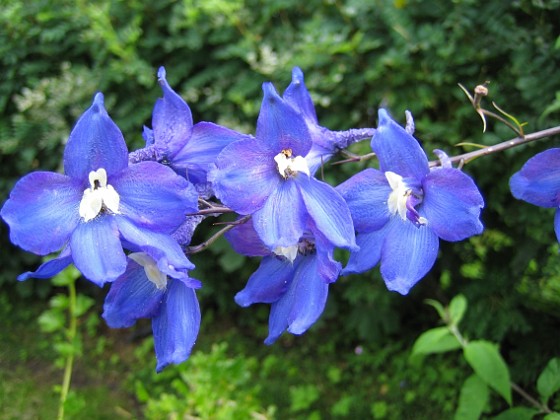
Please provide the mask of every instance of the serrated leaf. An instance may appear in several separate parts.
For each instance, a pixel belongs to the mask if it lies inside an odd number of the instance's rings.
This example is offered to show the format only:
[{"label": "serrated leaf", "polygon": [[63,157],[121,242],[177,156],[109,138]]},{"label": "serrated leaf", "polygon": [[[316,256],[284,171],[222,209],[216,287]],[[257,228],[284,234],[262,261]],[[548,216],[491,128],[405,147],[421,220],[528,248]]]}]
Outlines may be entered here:
[{"label": "serrated leaf", "polygon": [[489,392],[488,386],[478,375],[474,374],[465,380],[460,393],[459,404],[455,413],[454,420],[478,420],[488,402]]},{"label": "serrated leaf", "polygon": [[493,389],[497,392],[511,405],[512,398],[511,393],[510,377],[508,368],[498,350],[495,344],[485,341],[480,340],[469,342],[464,349],[464,355],[466,360],[478,376],[482,379]]},{"label": "serrated leaf", "polygon": [[546,404],[551,396],[560,389],[560,358],[554,358],[549,361],[547,365],[539,376],[537,383],[537,389],[544,403]]},{"label": "serrated leaf", "polygon": [[446,315],[445,310],[442,304],[439,302],[435,300],[431,299],[427,299],[423,301],[429,305],[436,309],[439,315],[442,320],[445,320]]},{"label": "serrated leaf", "polygon": [[448,311],[451,324],[458,325],[462,319],[466,311],[468,305],[467,300],[464,295],[460,295],[462,294],[456,296],[451,300]]},{"label": "serrated leaf", "polygon": [[441,353],[458,349],[461,345],[455,336],[453,336],[447,327],[440,327],[431,329],[422,333],[414,343],[411,356],[435,353]]},{"label": "serrated leaf", "polygon": [[532,418],[540,412],[535,409],[527,407],[515,407],[504,411],[493,418],[493,420],[529,420],[534,419]]}]

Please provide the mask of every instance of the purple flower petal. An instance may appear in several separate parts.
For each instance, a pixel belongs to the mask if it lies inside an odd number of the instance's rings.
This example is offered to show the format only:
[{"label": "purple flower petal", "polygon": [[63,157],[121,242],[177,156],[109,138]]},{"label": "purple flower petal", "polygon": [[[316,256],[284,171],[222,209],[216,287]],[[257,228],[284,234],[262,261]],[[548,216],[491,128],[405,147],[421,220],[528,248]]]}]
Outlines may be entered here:
[{"label": "purple flower petal", "polygon": [[384,173],[375,169],[369,168],[357,174],[335,188],[340,193],[347,203],[351,213],[354,226],[357,232],[369,232],[380,229],[389,221],[391,215],[387,203],[389,196],[392,192]]},{"label": "purple flower petal", "polygon": [[417,227],[408,221],[403,221],[400,217],[395,217],[389,222],[387,235],[382,249],[381,260],[381,274],[389,290],[396,291],[405,296],[413,286],[423,277],[427,274],[435,262],[439,247],[439,239],[435,232],[427,226]]},{"label": "purple flower petal", "polygon": [[279,247],[289,247],[297,244],[304,232],[306,219],[306,214],[301,197],[296,184],[293,180],[288,180],[281,182],[279,186],[269,197],[262,208],[254,213],[252,217],[254,228],[265,245],[273,250]]},{"label": "purple flower petal", "polygon": [[254,139],[247,139],[234,142],[225,147],[219,155],[213,168],[208,175],[208,179],[211,183],[217,197],[227,206],[240,214],[250,214],[261,208],[270,195],[278,186],[282,180],[273,155],[264,147],[262,143]]},{"label": "purple flower petal", "polygon": [[127,265],[127,260],[121,245],[117,224],[113,216],[106,215],[102,215],[88,222],[84,222],[79,224],[72,234],[70,242],[74,263],[78,269],[86,278],[100,286],[107,282],[115,281],[125,270]]},{"label": "purple flower petal", "polygon": [[158,72],[158,80],[163,92],[163,98],[158,99],[155,104],[152,119],[153,132],[156,146],[161,150],[160,154],[167,159],[172,160],[174,156],[190,139],[193,129],[193,122],[191,110],[187,104],[169,85],[166,79],[165,69],[161,66]]},{"label": "purple flower petal", "polygon": [[72,259],[69,247],[66,247],[57,257],[50,260],[40,265],[38,269],[34,272],[25,272],[18,276],[17,281],[24,281],[30,278],[44,279],[53,277],[63,270],[72,263]]},{"label": "purple flower petal", "polygon": [[28,251],[41,255],[45,255],[61,249],[67,242],[72,232],[78,224],[80,219],[78,208],[83,195],[83,188],[74,180],[64,175],[50,172],[34,172],[22,178],[16,184],[0,213],[2,217],[10,227],[10,238],[13,243]]},{"label": "purple flower petal", "polygon": [[294,276],[285,294],[276,302],[272,304],[269,319],[269,334],[264,343],[270,345],[280,336],[285,329],[294,334],[302,334],[317,320],[324,310],[328,293],[328,285],[317,273],[317,259],[315,255],[298,257],[294,263]]},{"label": "purple flower petal", "polygon": [[273,152],[273,157],[283,150],[291,149],[293,156],[306,156],[312,145],[312,141],[305,121],[302,115],[285,102],[278,94],[271,83],[263,83],[264,96],[261,108],[257,122],[256,136],[259,141],[264,143],[264,147]]},{"label": "purple flower petal", "polygon": [[126,328],[132,326],[139,318],[152,318],[159,312],[160,306],[166,290],[157,288],[155,284],[147,278],[144,268],[132,260],[128,260],[128,265],[125,272],[113,283],[106,297],[103,307],[104,310],[102,316],[110,328]]},{"label": "purple flower petal", "polygon": [[[143,251],[150,255],[156,261],[158,261],[158,269],[169,276],[180,279],[185,279],[189,277],[183,272],[177,270],[191,270],[196,267],[188,260],[180,246],[171,236],[151,231],[147,229],[140,228],[124,217],[117,216],[115,218],[120,233],[127,242],[135,246],[133,251]],[[201,287],[197,280],[197,283],[189,286],[193,287]]]},{"label": "purple flower petal", "polygon": [[422,208],[428,221],[428,226],[442,239],[449,241],[458,241],[483,232],[483,227],[479,219],[481,209],[484,205],[483,199],[475,184],[471,178],[459,170],[451,168],[439,168],[431,171],[423,181],[424,198]]},{"label": "purple flower petal", "polygon": [[236,294],[235,298],[235,302],[242,307],[246,307],[255,303],[272,303],[278,300],[286,291],[293,275],[293,267],[292,262],[273,256],[263,258],[259,267],[250,277],[245,288]]},{"label": "purple flower petal", "polygon": [[314,178],[304,176],[300,176],[295,179],[298,186],[306,208],[314,222],[315,226],[325,237],[329,241],[334,245],[338,247],[349,248],[356,248],[354,228],[350,212],[346,203],[340,195],[334,188],[327,184]]},{"label": "purple flower petal", "polygon": [[185,286],[181,281],[173,281],[168,282],[166,295],[159,314],[153,318],[152,324],[157,365],[156,371],[161,372],[167,365],[181,363],[189,357],[196,340],[200,326],[201,316],[198,302],[194,289]]},{"label": "purple flower petal", "polygon": [[131,166],[118,177],[108,180],[120,196],[119,212],[133,220],[137,225],[146,227],[155,231],[166,233],[170,233],[179,227],[185,219],[187,213],[192,213],[198,211],[197,195],[192,185],[169,168],[156,162],[141,162]]},{"label": "purple flower petal", "polygon": [[379,126],[371,141],[372,150],[376,153],[379,161],[380,169],[383,172],[391,171],[403,177],[411,177],[417,179],[422,179],[429,171],[428,160],[426,155],[415,138],[393,120],[389,116],[385,109],[380,109],[378,113],[379,115]]},{"label": "purple flower petal", "polygon": [[254,221],[250,220],[245,223],[240,224],[229,231],[225,234],[226,239],[229,241],[235,251],[240,254],[248,256],[267,256],[271,254],[271,252],[262,241],[255,230],[252,222]]},{"label": "purple flower petal", "polygon": [[305,85],[303,71],[298,67],[294,67],[292,71],[292,80],[290,84],[283,94],[284,100],[296,110],[302,113],[308,124],[318,124],[315,108],[311,97]]},{"label": "purple flower petal", "polygon": [[64,168],[67,175],[82,182],[84,189],[87,185],[89,173],[103,167],[109,177],[120,172],[128,166],[128,151],[121,131],[108,115],[104,107],[104,99],[102,93],[97,93],[94,98],[93,104],[78,120],[69,137],[64,153]]},{"label": "purple flower petal", "polygon": [[194,125],[190,139],[174,156],[171,163],[172,168],[187,179],[194,184],[207,182],[207,174],[210,164],[214,163],[218,155],[223,149],[226,146],[234,141],[251,138],[250,136],[242,134],[230,129],[208,122],[201,122]]},{"label": "purple flower petal", "polygon": [[342,267],[340,263],[333,258],[334,246],[322,235],[313,228],[315,239],[316,257],[318,262],[317,265],[317,272],[324,282],[329,283],[335,282],[339,277]]},{"label": "purple flower petal", "polygon": [[359,250],[354,252],[351,252],[349,260],[346,266],[342,271],[342,275],[355,274],[366,272],[376,266],[379,262],[381,257],[381,253],[384,241],[387,234],[387,228],[384,228],[377,231],[366,233],[360,233],[356,236],[356,240]]},{"label": "purple flower petal", "polygon": [[512,193],[515,198],[523,200],[537,206],[544,207],[557,207],[560,203],[560,148],[553,148],[536,155],[527,161],[520,171],[514,174],[510,180],[510,186]]}]

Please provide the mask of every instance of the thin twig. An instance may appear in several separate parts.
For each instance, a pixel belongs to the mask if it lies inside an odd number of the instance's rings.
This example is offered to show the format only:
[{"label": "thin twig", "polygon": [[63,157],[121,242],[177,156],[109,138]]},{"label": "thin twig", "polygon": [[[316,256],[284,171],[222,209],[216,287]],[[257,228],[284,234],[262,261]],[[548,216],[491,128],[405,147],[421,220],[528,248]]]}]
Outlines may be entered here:
[{"label": "thin twig", "polygon": [[[488,155],[496,152],[500,152],[508,149],[514,147],[534,141],[555,135],[560,134],[560,126],[556,126],[551,128],[528,134],[523,137],[518,137],[495,145],[471,152],[455,156],[449,158],[452,163],[457,163],[462,161],[466,164],[478,157]],[[437,160],[435,161],[429,161],[429,167],[436,167],[441,165],[441,161]]]},{"label": "thin twig", "polygon": [[542,404],[537,400],[530,395],[524,390],[516,384],[514,382],[510,382],[510,385],[514,391],[515,391],[526,400],[538,409],[539,409],[541,413],[545,413],[547,414],[552,412],[548,406]]},{"label": "thin twig", "polygon": [[190,246],[186,248],[185,252],[188,254],[194,254],[203,251],[211,245],[223,235],[227,232],[232,229],[236,226],[243,223],[247,222],[251,217],[251,215],[247,215],[236,221],[230,223],[226,226],[217,232],[208,239],[200,244],[195,246]]}]

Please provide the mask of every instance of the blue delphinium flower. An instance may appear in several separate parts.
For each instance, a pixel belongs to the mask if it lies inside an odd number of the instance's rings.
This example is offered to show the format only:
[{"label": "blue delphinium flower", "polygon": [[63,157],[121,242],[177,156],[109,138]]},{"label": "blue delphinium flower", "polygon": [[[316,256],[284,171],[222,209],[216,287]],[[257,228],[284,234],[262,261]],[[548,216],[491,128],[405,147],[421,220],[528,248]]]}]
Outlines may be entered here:
[{"label": "blue delphinium flower", "polygon": [[126,269],[128,261],[122,248],[145,252],[155,257],[162,270],[172,274],[192,266],[178,244],[169,235],[183,223],[187,214],[197,211],[197,194],[191,184],[170,169],[155,162],[145,162],[128,167],[128,153],[122,133],[106,112],[102,93],[97,93],[92,106],[81,116],[71,133],[64,154],[64,174],[48,172],[33,172],[17,182],[0,214],[10,227],[10,237],[13,243],[33,253],[44,255],[63,249],[59,257],[42,265],[36,272],[22,274],[20,281],[29,277],[43,278],[53,276],[72,261],[85,277],[99,285],[117,279]]},{"label": "blue delphinium flower", "polygon": [[[191,111],[188,105],[168,84],[164,67],[160,67],[158,71],[158,80],[163,92],[163,97],[157,100],[153,110],[152,123],[153,130],[144,127],[144,137],[146,141],[146,148],[131,153],[130,159],[133,163],[144,160],[154,160],[168,165],[180,175],[187,178],[191,182],[202,192],[207,186],[207,175],[208,167],[225,146],[234,141],[249,137],[227,128],[208,122],[200,122],[194,125]],[[207,192],[207,196],[212,194]]]},{"label": "blue delphinium flower", "polygon": [[391,119],[385,110],[381,109],[379,113],[379,125],[370,145],[379,159],[379,170],[370,168],[359,173],[336,188],[346,200],[351,211],[357,233],[357,243],[360,247],[359,251],[352,252],[348,264],[343,270],[344,274],[365,272],[381,261],[381,274],[389,289],[405,294],[430,270],[436,259],[439,247],[439,240],[458,241],[482,232],[483,228],[479,216],[484,203],[482,197],[472,179],[458,169],[452,168],[429,168],[428,159],[416,139]]},{"label": "blue delphinium flower", "polygon": [[510,188],[514,197],[540,207],[551,208],[556,208],[554,223],[554,228],[558,241],[560,241],[560,148],[554,148],[540,153],[529,159],[521,169],[510,178]]},{"label": "blue delphinium flower", "polygon": [[322,313],[327,300],[329,284],[337,280],[341,269],[341,264],[333,259],[333,246],[311,225],[297,244],[288,249],[284,249],[284,255],[280,256],[270,252],[257,235],[251,222],[250,220],[228,232],[226,236],[237,252],[249,256],[262,256],[263,258],[259,267],[250,277],[245,288],[235,295],[235,302],[244,307],[257,303],[271,304],[269,319],[269,333],[264,343],[269,345],[275,342],[285,330],[296,335],[302,334],[315,323]]},{"label": "blue delphinium flower", "polygon": [[170,277],[159,269],[158,264],[151,256],[143,252],[128,254],[128,264],[125,272],[113,283],[105,300],[103,317],[111,328],[120,328],[131,327],[139,318],[151,318],[157,364],[156,371],[159,372],[171,363],[176,364],[183,362],[188,358],[195,343],[199,331],[201,316],[195,289],[201,286],[197,280],[187,277],[180,279]]},{"label": "blue delphinium flower", "polygon": [[312,140],[303,116],[278,95],[271,83],[264,83],[264,97],[257,124],[256,137],[237,141],[227,145],[218,156],[214,167],[208,175],[216,195],[225,205],[242,215],[252,214],[255,229],[262,241],[272,250],[295,246],[303,235],[309,219],[313,222],[317,229],[334,247],[355,248],[354,230],[349,210],[341,196],[329,185],[314,178],[311,174],[305,157],[312,147]]}]

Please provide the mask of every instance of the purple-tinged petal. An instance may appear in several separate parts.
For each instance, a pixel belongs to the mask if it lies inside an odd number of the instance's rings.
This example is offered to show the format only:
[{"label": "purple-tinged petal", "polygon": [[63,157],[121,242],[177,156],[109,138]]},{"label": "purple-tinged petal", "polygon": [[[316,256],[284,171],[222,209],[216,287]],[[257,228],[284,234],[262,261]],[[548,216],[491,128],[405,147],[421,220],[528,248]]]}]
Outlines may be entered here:
[{"label": "purple-tinged petal", "polygon": [[306,156],[312,145],[312,141],[305,121],[302,115],[285,102],[278,94],[271,83],[268,82],[263,84],[264,97],[257,122],[256,136],[259,141],[264,143],[264,147],[273,152],[273,157],[283,150],[291,149],[293,156]]},{"label": "purple-tinged petal", "polygon": [[342,275],[357,274],[368,271],[374,267],[379,263],[381,257],[381,253],[384,241],[387,234],[387,228],[385,227],[379,230],[367,233],[360,233],[356,236],[356,240],[359,250],[354,252],[351,252],[349,260],[346,266],[342,271]]},{"label": "purple-tinged petal", "polygon": [[325,237],[329,241],[335,246],[352,249],[356,248],[354,228],[350,212],[346,203],[339,193],[331,186],[314,178],[300,176],[295,179],[298,186],[306,208],[316,227]]},{"label": "purple-tinged petal", "polygon": [[178,229],[173,232],[172,236],[180,245],[184,246],[188,246],[192,239],[194,233],[199,224],[206,218],[202,215],[196,215],[194,216],[187,216],[185,220]]},{"label": "purple-tinged petal", "polygon": [[108,180],[120,196],[119,212],[133,220],[137,225],[146,227],[155,231],[166,233],[171,233],[183,223],[187,214],[196,212],[198,208],[198,197],[192,184],[176,174],[172,169],[156,162],[141,162],[130,167],[119,176]]},{"label": "purple-tinged petal", "polygon": [[165,69],[160,67],[158,73],[158,80],[163,92],[163,97],[157,100],[154,108],[152,120],[153,132],[156,146],[161,150],[161,156],[171,160],[174,156],[190,139],[193,129],[193,122],[191,110],[187,104],[169,85],[166,79]]},{"label": "purple-tinged petal", "polygon": [[286,328],[292,334],[302,334],[317,320],[324,310],[328,293],[328,285],[317,273],[317,259],[315,255],[309,256],[300,256],[294,263],[294,276],[285,294],[276,302],[272,304],[269,319],[269,334],[265,341],[267,345],[273,344]]},{"label": "purple-tinged petal", "polygon": [[384,242],[381,255],[381,274],[389,290],[396,291],[405,296],[417,282],[429,272],[436,260],[439,247],[439,239],[435,232],[427,226],[417,227],[408,221],[404,221],[399,217],[395,217],[389,222],[387,235]]},{"label": "purple-tinged petal", "polygon": [[536,155],[527,161],[520,171],[514,174],[510,180],[510,186],[512,193],[515,198],[523,200],[537,206],[544,207],[556,207],[560,205],[560,148],[553,148]]},{"label": "purple-tinged petal", "polygon": [[72,263],[72,259],[70,249],[69,247],[66,247],[58,256],[40,265],[38,269],[34,272],[25,272],[18,276],[17,281],[24,281],[30,278],[46,279],[53,277],[63,270]]},{"label": "purple-tinged petal", "polygon": [[198,301],[194,290],[186,286],[181,281],[170,281],[167,286],[167,291],[159,314],[153,318],[152,324],[157,365],[156,371],[161,372],[167,365],[182,363],[189,357],[196,340],[200,326],[201,316]]},{"label": "purple-tinged petal", "polygon": [[302,70],[298,67],[294,67],[292,71],[292,80],[290,84],[283,94],[284,100],[296,110],[302,113],[308,124],[318,124],[315,108],[311,97],[306,87]]},{"label": "purple-tinged petal", "polygon": [[[137,226],[125,217],[116,216],[114,218],[118,226],[119,232],[126,241],[134,246],[134,251],[143,251],[149,254],[157,263],[161,271],[170,276],[177,278],[185,278],[187,275],[176,270],[193,270],[195,267],[187,258],[177,241],[169,235],[151,231]],[[200,286],[191,286],[195,288]]]},{"label": "purple-tinged petal", "polygon": [[[296,245],[304,233],[306,218],[306,212],[296,182],[289,179],[282,182],[276,190],[269,197],[262,208],[254,213],[252,217],[254,228],[258,235],[266,246],[273,250],[279,247],[288,247]],[[305,175],[300,178],[307,178]]]},{"label": "purple-tinged petal", "polygon": [[155,144],[155,140],[153,132],[153,130],[146,126],[143,126],[143,129],[142,136],[146,143],[146,147],[152,146]]},{"label": "purple-tinged petal", "polygon": [[391,171],[403,177],[411,177],[419,180],[429,173],[428,159],[417,140],[402,127],[392,120],[385,109],[380,109],[378,113],[379,115],[379,126],[371,141],[372,150],[376,153],[379,161],[380,169],[383,172]]},{"label": "purple-tinged petal", "polygon": [[324,282],[329,283],[335,282],[338,278],[341,272],[342,266],[340,263],[333,258],[334,246],[319,232],[313,226],[311,230],[313,231],[315,239],[315,246],[317,262],[317,272]]},{"label": "purple-tinged petal", "polygon": [[125,271],[127,264],[127,260],[121,245],[117,224],[113,216],[103,215],[88,222],[80,223],[71,236],[70,245],[74,262],[79,271],[89,280],[102,287],[105,282],[110,282],[115,280]]},{"label": "purple-tinged petal", "polygon": [[555,233],[558,241],[560,242],[560,209],[557,209],[555,213],[554,224]]},{"label": "purple-tinged petal", "polygon": [[219,155],[208,176],[217,197],[227,206],[240,214],[250,214],[261,208],[270,195],[278,186],[282,180],[273,155],[259,142],[254,139],[247,139],[234,142],[225,147]]},{"label": "purple-tinged petal", "polygon": [[67,242],[72,232],[79,223],[80,218],[78,208],[83,195],[83,188],[74,180],[64,175],[50,172],[35,172],[27,175],[17,182],[4,206],[0,212],[1,216],[10,227],[10,238],[13,243],[28,251],[41,255],[45,255],[61,249]]},{"label": "purple-tinged petal", "polygon": [[293,267],[292,262],[273,256],[263,258],[259,267],[250,277],[244,289],[237,293],[235,297],[235,302],[242,307],[246,307],[255,303],[272,303],[280,299],[287,289],[293,275]]},{"label": "purple-tinged petal", "polygon": [[97,93],[94,98],[92,106],[79,118],[70,135],[64,153],[64,168],[67,175],[82,182],[86,188],[89,173],[103,167],[109,177],[120,172],[128,166],[128,153],[124,138],[118,126],[112,121],[104,107],[104,99],[102,93]]},{"label": "purple-tinged petal", "polygon": [[424,196],[422,206],[429,227],[442,239],[449,241],[459,241],[476,234],[480,234],[483,230],[483,226],[479,219],[481,210],[484,205],[483,199],[475,184],[471,178],[459,170],[451,168],[439,168],[431,171],[423,180],[423,186]]},{"label": "purple-tinged petal", "polygon": [[128,265],[125,272],[113,283],[106,297],[103,307],[104,310],[102,316],[105,320],[108,326],[112,328],[126,328],[132,326],[139,318],[152,318],[159,312],[161,303],[163,299],[166,289],[158,289],[154,283],[148,279],[144,267],[131,260],[128,260]]},{"label": "purple-tinged petal", "polygon": [[217,157],[224,147],[233,142],[239,140],[252,138],[251,136],[245,135],[224,127],[208,122],[201,122],[194,125],[190,139],[175,155],[171,162],[171,167],[179,174],[186,177],[192,184],[206,183],[207,179],[207,174],[210,164],[214,163]]},{"label": "purple-tinged petal", "polygon": [[226,239],[229,241],[235,251],[240,254],[253,257],[260,256],[267,256],[271,254],[271,252],[262,241],[255,230],[253,225],[253,221],[251,220],[236,226],[225,234]]},{"label": "purple-tinged petal", "polygon": [[369,232],[380,229],[389,221],[391,215],[387,203],[392,190],[384,173],[375,169],[369,168],[358,173],[335,188],[342,196],[347,203],[351,213],[354,226],[357,232]]}]

